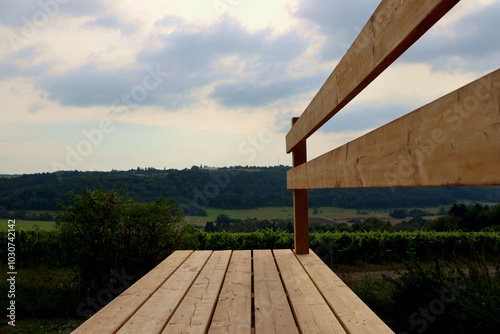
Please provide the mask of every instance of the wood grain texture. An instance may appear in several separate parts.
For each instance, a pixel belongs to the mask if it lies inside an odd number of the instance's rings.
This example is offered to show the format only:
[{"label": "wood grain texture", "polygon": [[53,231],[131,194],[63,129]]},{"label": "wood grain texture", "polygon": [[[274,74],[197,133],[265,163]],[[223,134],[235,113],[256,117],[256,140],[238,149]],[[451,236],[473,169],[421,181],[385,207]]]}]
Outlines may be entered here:
[{"label": "wood grain texture", "polygon": [[297,334],[299,333],[278,272],[271,250],[253,250],[254,276],[255,334]]},{"label": "wood grain texture", "polygon": [[383,0],[339,63],[299,119],[286,136],[286,149],[289,154],[295,146],[307,138],[339,111],[402,54],[455,5],[460,0]]},{"label": "wood grain texture", "polygon": [[294,254],[289,250],[274,250],[273,252],[293,311],[297,325],[302,333],[346,333],[340,323],[306,273]]},{"label": "wood grain texture", "polygon": [[156,334],[161,332],[187,292],[200,272],[213,251],[195,251],[149,299],[144,304],[124,325],[118,332],[121,334],[147,333],[152,334]]},{"label": "wood grain texture", "polygon": [[348,333],[353,334],[389,334],[394,333],[345,283],[329,268],[323,262],[312,250],[309,254],[297,255],[297,258],[321,294],[327,302],[330,308],[334,313]]},{"label": "wood grain texture", "polygon": [[251,290],[252,286],[252,259],[250,250],[233,251],[233,252],[223,285],[208,333],[229,333],[240,334],[251,333],[251,321],[252,307],[251,302],[252,294]]},{"label": "wood grain texture", "polygon": [[287,175],[287,185],[289,189],[386,187],[500,185],[500,69],[489,74],[441,98],[371,132],[351,142],[291,170]]},{"label": "wood grain texture", "polygon": [[190,250],[188,251],[176,251],[168,257],[148,273],[93,316],[72,332],[76,334],[85,333],[94,333],[105,334],[116,333],[121,326],[139,309],[178,268],[194,251]]},{"label": "wood grain texture", "polygon": [[224,279],[231,255],[231,250],[214,251],[196,280],[193,284],[163,331],[164,334],[172,333],[205,333],[208,329]]}]

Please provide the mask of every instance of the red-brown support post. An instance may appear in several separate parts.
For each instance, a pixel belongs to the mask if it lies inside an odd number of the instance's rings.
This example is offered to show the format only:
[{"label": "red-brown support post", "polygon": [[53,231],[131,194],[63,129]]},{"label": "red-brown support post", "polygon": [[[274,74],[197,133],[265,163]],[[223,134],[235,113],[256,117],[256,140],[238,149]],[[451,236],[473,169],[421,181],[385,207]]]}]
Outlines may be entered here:
[{"label": "red-brown support post", "polygon": [[[308,194],[307,189],[293,189],[294,231],[295,254],[309,254],[309,234],[308,211]],[[307,162],[306,139],[303,139],[293,148],[292,153],[293,166],[294,168],[302,164]],[[292,127],[298,119],[298,117],[294,117],[292,120]]]}]

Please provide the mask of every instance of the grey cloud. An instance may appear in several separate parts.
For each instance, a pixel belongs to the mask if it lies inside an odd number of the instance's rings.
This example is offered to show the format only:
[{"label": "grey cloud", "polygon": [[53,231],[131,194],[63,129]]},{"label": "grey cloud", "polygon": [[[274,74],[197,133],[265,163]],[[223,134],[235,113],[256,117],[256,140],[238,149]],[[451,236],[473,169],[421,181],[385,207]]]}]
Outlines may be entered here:
[{"label": "grey cloud", "polygon": [[95,26],[113,29],[120,29],[123,34],[128,35],[132,34],[136,32],[136,30],[133,24],[126,24],[119,21],[117,17],[113,15],[105,15],[98,17],[94,20],[86,23],[85,25],[90,27]]},{"label": "grey cloud", "polygon": [[95,105],[112,105],[115,100],[123,94],[128,94],[134,86],[140,84],[145,73],[141,74],[139,70],[125,70],[99,71],[96,64],[88,64],[88,65],[62,75],[45,75],[38,80],[38,87],[47,93],[47,97],[52,100],[57,100],[64,105],[90,106]]},{"label": "grey cloud", "polygon": [[7,62],[0,62],[0,79],[4,79],[12,77],[19,75],[20,69],[18,66]]},{"label": "grey cloud", "polygon": [[0,24],[16,28],[20,28],[26,25],[26,21],[31,22],[43,20],[43,16],[50,17],[59,14],[69,14],[74,16],[93,15],[103,14],[107,11],[100,0],[71,1],[67,0],[42,0],[38,1],[28,0],[3,0],[0,6]]},{"label": "grey cloud", "polygon": [[27,48],[22,50],[9,56],[10,59],[31,59],[35,57],[36,53],[34,47],[29,47]]},{"label": "grey cloud", "polygon": [[338,59],[342,57],[345,52],[347,47],[351,44],[368,20],[380,1],[376,0],[339,1],[323,0],[304,0],[295,15],[298,17],[304,19],[317,26],[321,34],[329,38],[319,55],[320,60],[327,61]]},{"label": "grey cloud", "polygon": [[321,128],[325,132],[331,132],[354,131],[362,130],[379,127],[400,117],[414,110],[416,107],[406,104],[390,104],[382,106],[372,105],[363,105],[352,107],[347,107],[336,115]]},{"label": "grey cloud", "polygon": [[[397,62],[426,62],[432,64],[435,70],[450,70],[461,68],[467,70],[480,72],[497,69],[500,52],[500,31],[498,21],[498,14],[500,10],[500,3],[498,1],[461,19],[451,28],[454,32],[454,36],[426,34],[400,58]],[[346,47],[350,45],[378,5],[379,1],[371,0],[361,0],[353,2],[340,2],[325,0],[305,0],[295,15],[316,25],[322,35],[327,36],[327,41],[319,55],[320,60],[327,60],[340,59],[346,51]]]},{"label": "grey cloud", "polygon": [[211,97],[223,104],[233,106],[239,103],[243,105],[260,105],[286,97],[293,93],[311,90],[310,83],[318,81],[316,77],[308,77],[298,80],[285,74],[288,64],[306,49],[307,42],[290,33],[270,39],[270,32],[266,30],[250,33],[232,21],[224,21],[219,24],[194,32],[190,29],[182,30],[166,36],[160,36],[164,47],[145,49],[137,55],[137,69],[123,69],[111,71],[100,71],[95,64],[90,64],[71,72],[61,75],[46,75],[38,81],[39,88],[48,93],[48,98],[59,101],[66,105],[88,106],[93,105],[110,105],[124,94],[130,94],[134,87],[140,86],[147,75],[146,68],[160,68],[162,73],[169,73],[157,88],[147,92],[147,97],[139,103],[145,105],[159,105],[168,110],[174,110],[191,103],[189,96],[193,90],[213,82],[231,79],[234,75],[218,69],[214,66],[215,62],[227,56],[236,55],[248,63],[246,70],[254,73],[247,78],[239,79],[234,82],[217,85]]},{"label": "grey cloud", "polygon": [[44,75],[49,67],[49,65],[43,65],[35,66],[27,68],[21,68],[13,63],[5,62],[0,62],[0,80],[21,76],[24,77],[39,77],[40,75]]},{"label": "grey cloud", "polygon": [[454,32],[454,36],[444,35],[436,35],[426,34],[400,58],[400,62],[427,62],[432,64],[435,69],[451,70],[461,68],[468,70],[481,72],[498,68],[500,56],[500,31],[499,24],[500,2],[496,2],[474,13],[463,18],[454,24],[451,28]]},{"label": "grey cloud", "polygon": [[43,110],[43,106],[39,104],[34,104],[30,106],[27,111],[29,113],[34,114],[41,110],[42,108]]},{"label": "grey cloud", "polygon": [[280,99],[288,98],[308,91],[319,89],[327,77],[327,73],[316,73],[315,75],[298,78],[291,77],[284,72],[279,75],[274,75],[272,80],[268,80],[266,76],[266,71],[262,71],[257,79],[245,78],[229,83],[223,83],[216,86],[210,97],[213,98],[221,104],[232,107],[238,106],[255,107],[266,105]]}]

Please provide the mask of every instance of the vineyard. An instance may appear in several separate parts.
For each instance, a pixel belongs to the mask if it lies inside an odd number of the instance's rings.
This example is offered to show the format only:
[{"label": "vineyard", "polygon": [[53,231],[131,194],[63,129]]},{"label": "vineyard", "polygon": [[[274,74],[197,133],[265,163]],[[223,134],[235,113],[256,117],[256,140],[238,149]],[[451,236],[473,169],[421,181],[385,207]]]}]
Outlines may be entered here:
[{"label": "vineyard", "polygon": [[[430,333],[442,333],[442,326],[447,326],[448,332],[461,332],[452,330],[454,325],[458,323],[471,329],[470,333],[483,331],[484,323],[475,320],[482,319],[481,308],[469,304],[479,298],[478,304],[500,305],[497,299],[498,276],[490,276],[489,270],[477,269],[485,260],[488,268],[498,268],[497,260],[500,256],[500,232],[375,232],[314,232],[310,234],[310,247],[322,260],[333,268],[343,265],[361,267],[368,263],[392,267],[393,264],[408,261],[408,263],[443,261],[451,265],[448,270],[411,268],[396,281],[361,280],[350,287],[378,314],[394,329],[404,330],[408,328],[408,317],[424,303],[429,303],[448,281],[459,280],[467,289],[439,322],[434,323],[435,330],[426,330]],[[66,249],[61,230],[17,230],[16,238],[19,275],[17,304],[20,316],[30,322],[42,318],[69,317],[71,320],[61,320],[60,328],[75,328],[84,319],[77,316],[77,311],[87,297],[77,279],[79,271],[74,271],[77,265],[69,248]],[[247,233],[214,232],[208,233],[188,225],[178,229],[178,235],[157,235],[159,244],[170,243],[169,249],[268,249],[293,248],[294,234],[278,229],[268,229]],[[130,284],[151,268],[145,266],[138,271],[131,268],[112,267],[134,278]],[[7,235],[6,231],[0,231],[0,252],[1,264],[5,267]],[[465,310],[475,310],[479,314],[457,320],[457,316],[464,314]],[[147,254],[135,254],[138,263],[148,263]],[[7,285],[5,279],[0,285],[0,293],[6,293]],[[7,306],[7,299],[1,299],[0,306],[4,310]],[[456,273],[454,263],[466,271]],[[108,250],[119,256],[121,251]],[[492,320],[486,329],[494,325]],[[473,280],[467,272],[475,275]],[[405,309],[400,307],[405,300]]]},{"label": "vineyard", "polygon": [[[391,261],[400,262],[405,260],[416,259],[420,261],[426,261],[434,259],[468,258],[478,255],[490,258],[500,257],[500,232],[456,232],[340,232],[310,233],[310,248],[327,263],[349,264],[353,265],[359,261],[378,264]],[[230,233],[226,232],[208,233],[194,228],[187,228],[182,231],[182,240],[177,240],[176,248],[210,249],[214,250],[227,249],[270,249],[293,248],[293,234],[285,231],[269,229],[247,233]],[[66,253],[58,231],[28,230],[17,231],[18,258],[21,266],[30,267],[45,263],[64,265],[69,260],[71,255]],[[0,232],[0,257],[3,263],[7,257],[6,250],[7,237],[6,232]]]}]

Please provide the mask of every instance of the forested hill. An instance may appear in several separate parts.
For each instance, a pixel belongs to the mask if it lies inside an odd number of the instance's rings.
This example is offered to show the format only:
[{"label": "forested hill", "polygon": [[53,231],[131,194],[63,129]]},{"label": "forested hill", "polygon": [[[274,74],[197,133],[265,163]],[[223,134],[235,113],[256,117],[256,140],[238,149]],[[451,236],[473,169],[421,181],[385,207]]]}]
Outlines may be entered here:
[{"label": "forested hill", "polygon": [[[15,210],[58,210],[55,200],[64,200],[66,193],[80,194],[86,189],[95,189],[102,186],[108,189],[117,189],[122,188],[138,201],[147,202],[162,197],[171,198],[189,214],[206,207],[215,207],[227,209],[244,209],[268,206],[292,206],[292,191],[286,189],[286,172],[290,167],[281,166],[277,167],[244,167],[213,170],[201,169],[197,167],[181,170],[158,170],[151,168],[126,171],[98,172],[72,172],[32,174],[12,177],[0,177],[0,209]],[[500,187],[438,187],[440,188],[352,189],[313,190],[309,192],[309,207],[330,206],[363,209],[451,205],[459,200],[468,200],[500,203]]]}]

